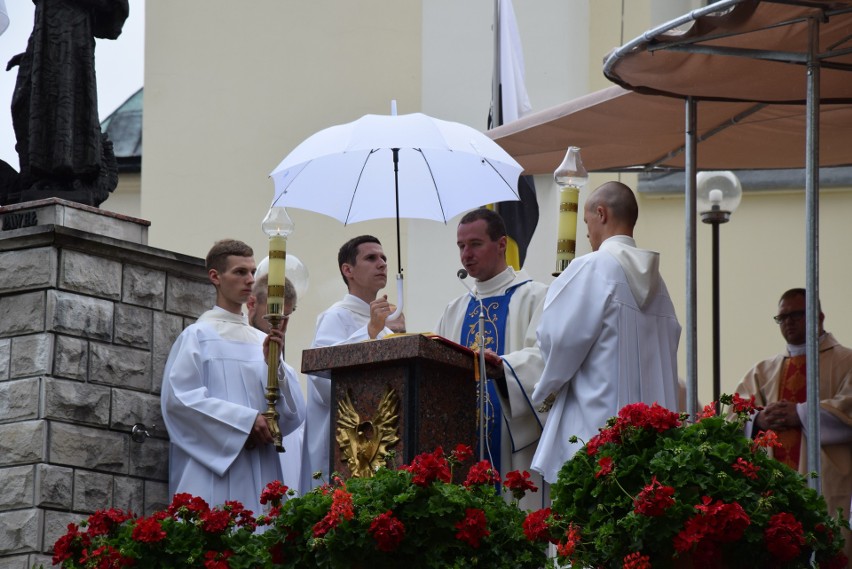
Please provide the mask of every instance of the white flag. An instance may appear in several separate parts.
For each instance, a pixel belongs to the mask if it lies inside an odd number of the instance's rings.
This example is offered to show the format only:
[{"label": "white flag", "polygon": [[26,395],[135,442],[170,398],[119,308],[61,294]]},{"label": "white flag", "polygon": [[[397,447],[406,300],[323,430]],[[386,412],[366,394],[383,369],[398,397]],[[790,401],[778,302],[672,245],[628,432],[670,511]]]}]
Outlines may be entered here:
[{"label": "white flag", "polygon": [[525,86],[525,77],[523,53],[519,33],[511,0],[499,0],[498,14],[499,70],[502,100],[502,123],[508,123],[516,120],[532,109]]},{"label": "white flag", "polygon": [[[495,77],[492,86],[491,128],[516,120],[532,109],[525,86],[524,62],[520,37],[511,0],[495,0],[496,19],[495,26],[496,45],[495,55],[497,59],[494,66]],[[521,176],[518,181],[518,194],[521,200],[495,204],[495,210],[503,217],[509,238],[506,253],[506,261],[517,270],[521,269],[526,257],[527,250],[538,223],[539,213],[534,183],[532,176]]]}]

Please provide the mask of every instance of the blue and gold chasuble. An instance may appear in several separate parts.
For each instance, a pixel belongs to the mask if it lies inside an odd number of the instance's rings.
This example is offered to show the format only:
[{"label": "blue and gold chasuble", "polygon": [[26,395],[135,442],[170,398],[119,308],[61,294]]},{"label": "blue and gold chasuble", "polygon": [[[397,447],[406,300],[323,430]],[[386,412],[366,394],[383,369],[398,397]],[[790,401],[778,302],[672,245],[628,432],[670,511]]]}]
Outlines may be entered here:
[{"label": "blue and gold chasuble", "polygon": [[[489,349],[502,356],[504,352],[505,329],[511,297],[519,287],[532,281],[528,280],[508,288],[503,295],[495,296],[482,299],[482,306],[485,312],[484,327],[484,339],[479,338],[479,324],[480,302],[471,296],[462,324],[460,343],[473,350]],[[485,404],[486,422],[486,456],[494,467],[499,469],[501,464],[502,423],[503,417],[496,386],[492,380],[488,379],[486,385],[486,400]]]}]

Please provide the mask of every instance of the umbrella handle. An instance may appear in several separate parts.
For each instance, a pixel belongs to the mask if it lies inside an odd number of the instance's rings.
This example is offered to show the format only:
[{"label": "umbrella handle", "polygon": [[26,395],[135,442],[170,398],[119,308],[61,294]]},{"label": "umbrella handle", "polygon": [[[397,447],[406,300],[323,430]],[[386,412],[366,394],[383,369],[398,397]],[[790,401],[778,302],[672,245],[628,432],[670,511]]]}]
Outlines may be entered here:
[{"label": "umbrella handle", "polygon": [[396,275],[397,283],[397,301],[396,310],[392,314],[387,317],[386,321],[392,321],[398,318],[402,312],[404,304],[403,291],[403,275],[400,273]]}]

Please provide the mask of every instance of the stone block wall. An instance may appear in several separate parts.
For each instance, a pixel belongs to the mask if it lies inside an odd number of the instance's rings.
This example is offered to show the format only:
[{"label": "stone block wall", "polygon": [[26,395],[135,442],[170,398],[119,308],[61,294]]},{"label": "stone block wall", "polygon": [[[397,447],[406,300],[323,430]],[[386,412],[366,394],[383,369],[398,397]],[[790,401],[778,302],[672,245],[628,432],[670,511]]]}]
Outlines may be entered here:
[{"label": "stone block wall", "polygon": [[[215,292],[207,280],[203,261],[118,238],[51,223],[0,232],[0,569],[27,568],[42,562],[49,567],[51,547],[70,522],[78,522],[96,510],[114,507],[146,515],[167,505],[168,443],[160,412],[159,396],[163,369],[170,347],[177,335],[215,300]],[[133,442],[130,432],[136,423],[155,428],[143,443]],[[111,224],[146,223],[103,212],[99,230]],[[0,208],[0,219],[8,208]]]}]

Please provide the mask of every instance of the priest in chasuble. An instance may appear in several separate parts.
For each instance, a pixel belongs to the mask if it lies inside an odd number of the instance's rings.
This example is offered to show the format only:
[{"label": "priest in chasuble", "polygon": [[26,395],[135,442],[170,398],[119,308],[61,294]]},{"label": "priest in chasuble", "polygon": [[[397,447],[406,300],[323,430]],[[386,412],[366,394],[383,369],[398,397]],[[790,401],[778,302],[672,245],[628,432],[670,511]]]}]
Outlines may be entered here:
[{"label": "priest in chasuble", "polygon": [[[474,282],[475,295],[464,294],[449,303],[435,329],[436,333],[475,350],[486,349],[486,359],[502,371],[502,377],[488,378],[486,409],[486,456],[502,475],[514,470],[531,471],[532,480],[540,490],[542,479],[529,468],[541,433],[545,415],[538,412],[531,402],[530,395],[541,374],[543,363],[535,335],[547,289],[546,285],[533,281],[525,271],[514,271],[506,262],[507,233],[503,219],[495,212],[485,208],[472,211],[463,216],[458,226],[457,239],[461,263]],[[528,509],[545,507],[545,491],[527,494],[519,506]],[[480,299],[485,313],[484,340],[479,335]]]},{"label": "priest in chasuble", "polygon": [[[777,433],[780,446],[769,450],[775,458],[803,474],[808,473],[807,446],[807,417],[805,288],[794,288],[785,292],[779,300],[778,312],[774,318],[787,345],[784,352],[756,364],[746,375],[735,392],[747,397],[754,395],[756,404],[763,407],[746,425],[746,436],[753,436],[761,431],[772,430]],[[852,500],[852,350],[840,344],[831,333],[823,330],[824,316],[820,306],[818,319],[819,389],[820,475],[821,491],[832,516],[840,509],[845,520],[849,520]],[[846,529],[843,534],[846,540],[845,553],[852,560],[852,533]]]}]

